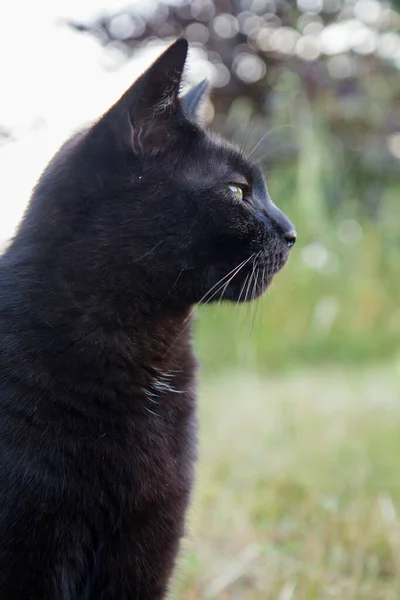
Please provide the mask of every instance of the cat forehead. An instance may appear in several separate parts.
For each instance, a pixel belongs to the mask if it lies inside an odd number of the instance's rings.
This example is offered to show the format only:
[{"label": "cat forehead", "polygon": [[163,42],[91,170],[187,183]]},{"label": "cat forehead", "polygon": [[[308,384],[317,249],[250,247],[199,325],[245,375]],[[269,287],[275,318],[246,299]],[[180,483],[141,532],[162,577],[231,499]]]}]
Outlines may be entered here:
[{"label": "cat forehead", "polygon": [[250,160],[239,147],[216,134],[206,130],[198,130],[193,136],[192,141],[182,154],[178,169],[180,181],[185,181],[188,185],[200,188],[211,188],[217,185],[232,183],[247,184],[261,197],[267,193],[266,183],[260,168]]},{"label": "cat forehead", "polygon": [[232,173],[233,172],[248,180],[249,183],[255,180],[263,180],[264,178],[261,169],[249,159],[241,148],[223,138],[217,134],[207,131],[203,141],[204,145],[204,153],[209,159],[209,167],[212,172],[215,168],[220,172]]}]

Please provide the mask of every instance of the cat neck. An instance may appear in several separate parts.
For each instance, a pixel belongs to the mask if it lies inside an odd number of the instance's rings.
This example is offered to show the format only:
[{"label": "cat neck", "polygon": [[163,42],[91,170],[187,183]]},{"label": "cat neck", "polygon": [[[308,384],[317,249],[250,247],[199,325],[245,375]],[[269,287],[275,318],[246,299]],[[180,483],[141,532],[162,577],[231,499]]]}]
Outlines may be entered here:
[{"label": "cat neck", "polygon": [[123,355],[123,363],[164,372],[174,370],[191,351],[191,306],[177,306],[151,296],[151,290],[145,289],[145,282],[132,273],[129,280],[118,273],[103,278],[100,268],[90,268],[84,257],[80,263],[72,265],[67,257],[48,257],[46,261],[31,248],[28,253],[16,244],[1,258],[0,278],[2,285],[2,295],[0,327],[4,330],[23,332],[24,345],[35,347],[40,336],[43,354],[50,348],[52,353],[65,353],[67,348],[72,361],[76,361],[75,352],[79,351],[81,360],[86,363],[100,360],[99,356],[107,357]]}]

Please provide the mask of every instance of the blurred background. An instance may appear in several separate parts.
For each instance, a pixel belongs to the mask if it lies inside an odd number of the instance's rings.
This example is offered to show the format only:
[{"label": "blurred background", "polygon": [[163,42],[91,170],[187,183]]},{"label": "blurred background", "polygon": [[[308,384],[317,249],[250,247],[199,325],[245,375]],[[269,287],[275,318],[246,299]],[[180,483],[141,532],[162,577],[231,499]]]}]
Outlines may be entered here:
[{"label": "blurred background", "polygon": [[288,264],[264,299],[247,306],[213,305],[197,310],[195,339],[200,361],[200,462],[188,533],[171,596],[178,599],[393,600],[400,598],[400,81],[400,2],[369,0],[169,0],[79,0],[36,1],[30,4],[2,4],[0,127],[0,245],[11,236],[41,169],[67,135],[100,115],[171,41],[183,34],[191,43],[188,86],[208,77],[214,88],[206,113],[208,124],[246,148],[264,167],[272,197],[297,226],[298,240]]}]

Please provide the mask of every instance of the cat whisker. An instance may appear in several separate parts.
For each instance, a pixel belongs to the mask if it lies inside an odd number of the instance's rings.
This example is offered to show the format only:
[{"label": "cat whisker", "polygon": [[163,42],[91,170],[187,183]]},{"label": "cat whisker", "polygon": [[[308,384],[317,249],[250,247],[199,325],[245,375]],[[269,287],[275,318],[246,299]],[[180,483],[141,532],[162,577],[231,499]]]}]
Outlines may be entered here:
[{"label": "cat whisker", "polygon": [[159,395],[154,393],[147,389],[143,387],[142,390],[142,391],[150,402],[156,405],[159,405],[159,402],[154,398],[159,398]]},{"label": "cat whisker", "polygon": [[144,407],[146,411],[157,417],[159,417],[159,414],[158,414],[147,407]]},{"label": "cat whisker", "polygon": [[253,302],[252,303],[251,312],[250,325],[249,334],[251,333],[254,321],[255,309],[255,293],[256,293],[259,274],[258,268],[256,268],[254,272],[255,273],[254,277],[254,281],[252,290],[252,294],[251,298]]},{"label": "cat whisker", "polygon": [[[293,148],[295,150],[296,146],[294,142],[288,142],[286,143],[282,143],[275,147],[274,148],[275,155],[276,155],[278,151],[282,151],[282,149],[288,149]],[[271,148],[268,148],[268,149],[265,153],[258,157],[254,157],[253,160],[256,164],[259,164],[271,154],[272,150]]]},{"label": "cat whisker", "polygon": [[[259,314],[260,308],[261,305],[262,307],[262,303],[264,296],[260,296],[262,297],[258,298],[255,309],[255,320],[257,319]],[[262,285],[265,279],[265,265],[262,270],[261,283]]]},{"label": "cat whisker", "polygon": [[[240,144],[238,144],[239,150],[244,156],[247,155],[246,148],[247,144],[251,137],[258,122],[257,119],[253,119],[251,115],[257,114],[260,108],[263,99],[261,96],[258,101],[254,104],[250,115],[249,116],[244,134]],[[251,123],[251,129],[249,128]]]},{"label": "cat whisker", "polygon": [[252,129],[251,134],[253,131],[254,127],[254,123],[250,118],[247,120],[247,124],[243,133],[242,138],[238,144],[238,148],[240,153],[244,154],[245,148],[247,143],[250,136],[249,129],[250,125],[252,125]]},{"label": "cat whisker", "polygon": [[178,274],[173,284],[169,290],[167,295],[165,296],[164,300],[162,300],[158,307],[159,309],[163,304],[163,303],[171,294],[178,282],[181,276],[186,269],[188,267],[184,266]]},{"label": "cat whisker", "polygon": [[[254,252],[250,257],[241,263],[233,269],[226,275],[217,282],[200,300],[197,304],[207,304],[220,290],[226,283],[222,283],[222,286],[218,287],[218,288],[208,299],[207,297],[212,291],[224,281],[228,277],[233,273],[233,275],[229,281],[231,282],[232,280],[238,273],[255,255]],[[203,301],[207,298],[206,302]]]},{"label": "cat whisker", "polygon": [[239,270],[235,272],[229,280],[223,285],[222,290],[220,294],[220,299],[219,297],[218,303],[221,303],[222,300],[227,288],[231,282],[237,275],[238,273],[244,265],[239,269]]},{"label": "cat whisker", "polygon": [[251,128],[249,127],[250,123],[249,119],[246,129],[244,137],[241,146],[239,147],[240,151],[244,154],[246,153],[246,147],[254,131],[255,123],[255,121],[251,122]]},{"label": "cat whisker", "polygon": [[267,131],[260,139],[255,145],[248,155],[248,158],[251,159],[256,151],[265,140],[274,133],[278,131],[282,131],[284,129],[295,129],[295,125],[286,124],[288,125],[285,125],[277,126]]},{"label": "cat whisker", "polygon": [[249,295],[251,284],[254,273],[254,262],[253,264],[253,268],[249,278],[248,284],[246,290],[245,301],[246,303],[250,296]]},{"label": "cat whisker", "polygon": [[218,303],[222,301],[223,296],[228,286],[232,281],[238,274],[242,269],[251,259],[254,255],[254,253],[251,257],[242,263],[237,267],[236,266],[235,272],[231,276],[227,282],[222,283],[214,293],[205,301],[204,300],[205,297],[200,301],[203,306],[207,304],[221,291],[220,297]]},{"label": "cat whisker", "polygon": [[246,290],[243,303],[243,308],[242,315],[245,315],[247,308],[247,302],[249,294],[252,278],[254,267],[254,262],[253,265],[253,269],[251,273],[249,274],[247,283],[246,288]]},{"label": "cat whisker", "polygon": [[[186,319],[185,318],[184,324],[189,321],[193,313],[196,309],[198,305],[205,305],[210,302],[213,297],[218,293],[223,286],[226,279],[233,274],[233,277],[228,281],[231,281],[236,274],[249,262],[254,255],[254,254],[248,258],[232,269],[229,273],[224,276],[205,293],[202,298],[198,301],[196,306],[192,310]],[[214,289],[215,291],[208,299],[207,297]]]},{"label": "cat whisker", "polygon": [[151,385],[155,389],[161,393],[163,393],[167,392],[179,394],[183,393],[182,391],[177,389],[168,382],[168,378],[166,382],[164,378],[165,377],[159,376],[158,379],[154,379]]},{"label": "cat whisker", "polygon": [[[192,316],[198,305],[205,305],[211,301],[218,293],[225,284],[225,280],[230,276],[228,283],[229,284],[245,265],[253,259],[256,254],[257,253],[253,253],[252,255],[235,267],[227,274],[221,278],[218,282],[211,287],[198,302],[196,306],[191,310],[188,316],[184,319],[181,330],[174,341],[169,348],[166,354],[169,354],[175,346],[181,336],[187,328],[191,323]],[[207,298],[207,296],[212,292],[213,292],[211,296]]]},{"label": "cat whisker", "polygon": [[258,252],[255,258],[253,263],[253,267],[249,277],[249,280],[247,284],[245,297],[244,300],[244,310],[248,309],[247,308],[247,301],[251,298],[250,291],[254,275],[254,272],[256,264],[257,259],[260,255],[260,252]]},{"label": "cat whisker", "polygon": [[234,313],[235,314],[238,307],[243,293],[249,277],[250,275],[249,273],[246,277],[244,282],[241,288],[241,290],[237,300],[235,304]]},{"label": "cat whisker", "polygon": [[141,261],[141,260],[149,255],[157,249],[164,241],[165,240],[160,240],[154,247],[139,257],[132,261],[132,263],[135,263]]},{"label": "cat whisker", "polygon": [[212,299],[221,289],[221,287],[223,287],[219,301],[220,302],[221,302],[224,294],[228,286],[232,281],[238,274],[243,267],[248,263],[250,259],[247,262],[242,265],[237,270],[226,283],[224,283],[210,298],[209,297],[205,303],[203,301],[203,305],[209,303]]}]

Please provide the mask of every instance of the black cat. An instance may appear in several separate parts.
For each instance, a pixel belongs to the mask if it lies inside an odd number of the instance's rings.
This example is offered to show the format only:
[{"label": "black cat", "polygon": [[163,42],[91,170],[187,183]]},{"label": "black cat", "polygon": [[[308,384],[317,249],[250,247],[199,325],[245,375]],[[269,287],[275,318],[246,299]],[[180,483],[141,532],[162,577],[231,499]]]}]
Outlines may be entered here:
[{"label": "black cat", "polygon": [[67,141],[42,175],[14,240],[0,260],[0,600],[159,600],[165,596],[184,527],[184,518],[191,491],[196,453],[195,365],[190,339],[190,317],[193,304],[210,299],[243,300],[260,295],[285,263],[296,236],[292,225],[270,200],[262,174],[238,149],[204,130],[196,121],[207,87],[202,83],[181,100],[178,96],[188,43],[182,39],[173,44],[96,124]]}]

